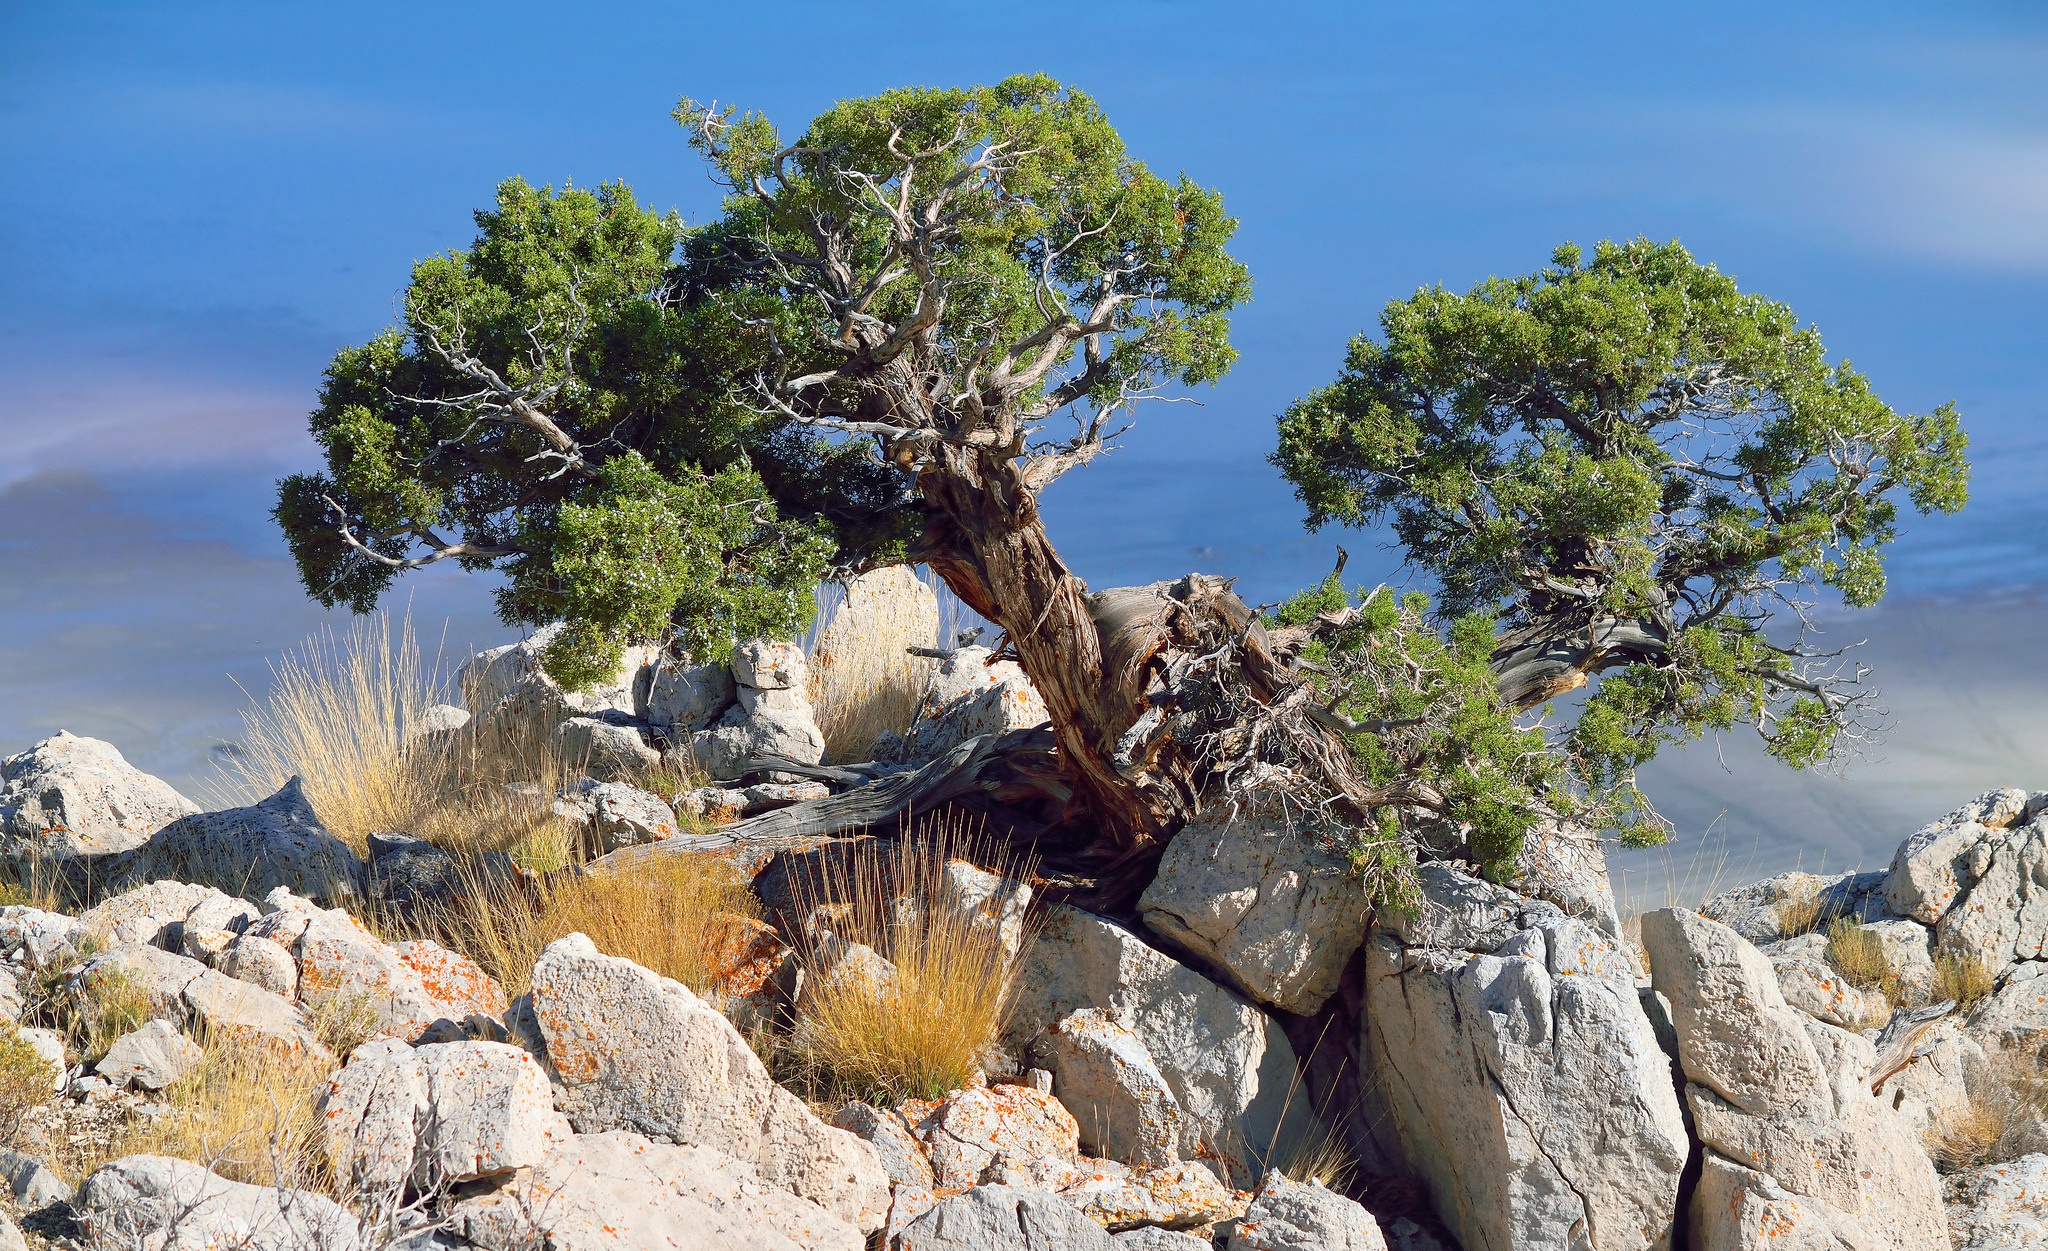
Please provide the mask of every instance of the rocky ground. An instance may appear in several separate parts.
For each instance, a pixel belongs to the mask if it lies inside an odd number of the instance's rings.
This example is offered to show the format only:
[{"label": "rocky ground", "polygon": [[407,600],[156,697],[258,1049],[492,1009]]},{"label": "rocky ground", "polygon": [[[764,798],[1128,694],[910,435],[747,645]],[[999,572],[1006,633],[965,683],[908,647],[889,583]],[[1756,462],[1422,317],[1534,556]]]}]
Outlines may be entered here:
[{"label": "rocky ground", "polygon": [[[102,743],[61,734],[0,763],[0,852],[91,883],[88,909],[41,898],[0,907],[0,1060],[33,1075],[27,1097],[0,1103],[0,1251],[13,1247],[508,1248],[1131,1249],[1896,1248],[2048,1246],[2048,1099],[2038,1060],[2048,1021],[2048,793],[1989,793],[1906,838],[1887,872],[1785,876],[1623,922],[1596,843],[1565,829],[1544,831],[1512,884],[1486,883],[1452,862],[1423,866],[1425,906],[1412,916],[1370,916],[1340,859],[1255,816],[1193,825],[1174,839],[1134,914],[1095,916],[963,863],[917,908],[953,907],[994,927],[1014,956],[1008,1017],[967,1082],[939,1098],[822,1104],[779,1082],[763,1059],[762,1032],[803,1030],[807,980],[892,975],[876,951],[816,938],[832,922],[790,885],[848,847],[834,839],[737,856],[766,918],[701,994],[570,933],[547,944],[516,995],[453,945],[374,923],[472,890],[443,849],[402,835],[378,836],[363,859],[325,829],[297,784],[252,807],[207,814]],[[684,855],[705,824],[815,800],[848,780],[749,773],[748,759],[823,760],[802,648],[763,641],[724,667],[631,658],[612,689],[570,696],[544,680],[531,642],[484,656],[465,674],[466,707],[438,711],[424,733],[548,737],[595,767],[556,792],[557,810],[606,850],[655,844]],[[230,1051],[273,1073],[314,1074],[306,1135],[256,1184],[249,1161],[122,1152],[142,1128],[193,1115],[192,1084]],[[913,730],[881,744],[875,777],[1043,717],[1027,682],[977,648],[936,665]],[[670,753],[686,752],[711,784],[656,796],[631,781]]]}]

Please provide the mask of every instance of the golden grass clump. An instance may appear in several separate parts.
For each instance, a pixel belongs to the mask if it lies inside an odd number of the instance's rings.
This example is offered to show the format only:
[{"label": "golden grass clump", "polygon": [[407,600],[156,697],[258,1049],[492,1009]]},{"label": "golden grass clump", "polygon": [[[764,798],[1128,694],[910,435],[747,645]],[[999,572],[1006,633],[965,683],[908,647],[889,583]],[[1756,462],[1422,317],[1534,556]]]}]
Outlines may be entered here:
[{"label": "golden grass clump", "polygon": [[1990,995],[1994,987],[1994,979],[1988,966],[1975,955],[1942,951],[1934,955],[1934,999],[1956,1001],[1958,1012],[1965,1012],[1977,1003]]},{"label": "golden grass clump", "polygon": [[935,603],[917,593],[918,578],[908,567],[898,566],[869,572],[843,588],[821,587],[819,614],[808,645],[809,697],[826,742],[827,762],[866,761],[876,739],[884,730],[905,734],[914,722],[935,661],[909,654],[908,646],[933,647],[941,616]]},{"label": "golden grass clump", "polygon": [[1991,1052],[1965,1074],[1966,1104],[1941,1118],[1929,1133],[1928,1149],[1940,1172],[1953,1173],[2013,1159],[2048,1147],[2048,1071],[2044,1071],[2041,1045],[2015,1046]]},{"label": "golden grass clump", "polygon": [[232,1043],[216,1036],[203,1041],[205,1057],[195,1070],[164,1092],[165,1112],[135,1124],[114,1155],[149,1154],[172,1156],[205,1165],[225,1178],[258,1185],[317,1190],[331,1189],[322,1151],[318,1103],[328,1084],[327,1065],[309,1057],[289,1057],[264,1047]]},{"label": "golden grass clump", "polygon": [[1847,917],[1838,917],[1828,925],[1825,958],[1847,981],[1861,989],[1879,991],[1895,1004],[1902,993],[1899,976],[1891,966],[1880,935]]},{"label": "golden grass clump", "polygon": [[440,794],[442,770],[425,741],[407,735],[427,709],[441,702],[439,688],[423,663],[408,618],[395,634],[387,614],[359,617],[344,637],[325,629],[272,666],[272,686],[263,701],[245,712],[243,742],[226,766],[228,788],[239,801],[251,804],[271,795],[294,775],[303,777],[306,797],[328,830],[362,856],[371,832],[406,831]]},{"label": "golden grass clump", "polygon": [[55,1098],[54,1075],[42,1057],[14,1027],[0,1023],[0,1150],[14,1146],[23,1128],[25,1113],[30,1109]]},{"label": "golden grass clump", "polygon": [[89,1061],[97,1061],[116,1040],[148,1023],[153,1014],[149,994],[118,970],[101,969],[84,978],[74,976],[75,970],[95,953],[90,943],[64,969],[47,969],[29,990],[29,1016],[42,1025],[58,1030],[75,1053]]},{"label": "golden grass clump", "polygon": [[747,884],[721,857],[683,854],[653,858],[622,872],[565,873],[534,887],[478,874],[466,886],[459,909],[437,920],[452,943],[485,969],[514,997],[529,989],[532,968],[548,944],[572,932],[583,932],[601,952],[630,960],[703,994],[715,993],[737,934],[758,914],[758,904]]},{"label": "golden grass clump", "polygon": [[[1008,851],[951,825],[933,825],[847,857],[826,859],[817,877],[796,883],[802,909],[829,917],[830,933],[818,924],[796,939],[808,969],[829,971],[807,981],[785,1061],[791,1076],[824,1102],[859,1099],[892,1105],[906,1099],[939,1097],[967,1083],[981,1056],[999,1035],[1010,1001],[1014,966],[995,905],[958,906],[949,864],[960,859],[1006,878],[1027,880],[1033,866]],[[866,945],[894,968],[836,977],[828,969],[835,942]],[[1028,943],[1030,934],[1011,927],[1010,939]]]},{"label": "golden grass clump", "polygon": [[1818,891],[1809,888],[1795,893],[1780,901],[1776,909],[1780,928],[1788,939],[1817,931],[1826,920],[1824,903]]}]

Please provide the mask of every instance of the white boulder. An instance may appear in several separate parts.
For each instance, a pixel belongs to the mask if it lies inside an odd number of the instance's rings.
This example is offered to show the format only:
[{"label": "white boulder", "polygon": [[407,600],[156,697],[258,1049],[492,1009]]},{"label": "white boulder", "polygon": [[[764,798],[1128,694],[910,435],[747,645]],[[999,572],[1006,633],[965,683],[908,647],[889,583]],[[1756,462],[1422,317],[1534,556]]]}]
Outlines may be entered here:
[{"label": "white boulder", "polygon": [[149,1091],[162,1091],[192,1071],[205,1058],[202,1049],[167,1020],[156,1019],[116,1040],[95,1067],[95,1072],[117,1089],[130,1086]]},{"label": "white boulder", "polygon": [[96,860],[94,873],[99,880],[113,884],[139,884],[168,879],[179,882],[205,882],[254,902],[281,885],[300,895],[336,906],[363,897],[364,866],[346,845],[325,829],[304,793],[302,781],[295,776],[276,793],[253,806],[186,816],[170,822],[134,849]]},{"label": "white boulder", "polygon": [[2048,1155],[2032,1154],[2007,1162],[1986,1166],[1949,1178],[1946,1185],[1950,1234],[1955,1251],[1990,1251],[2014,1248],[2048,1248]]},{"label": "white boulder", "polygon": [[193,1163],[164,1156],[129,1156],[99,1168],[81,1184],[71,1204],[87,1231],[87,1245],[95,1251],[130,1251],[138,1247],[194,1248],[232,1247],[242,1251],[354,1251],[362,1244],[358,1221],[337,1203],[312,1192],[273,1189],[224,1179]]},{"label": "white boulder", "polygon": [[1330,1191],[1317,1182],[1295,1183],[1278,1170],[1267,1174],[1249,1208],[1237,1222],[1227,1243],[1227,1251],[1386,1251],[1386,1242],[1374,1218],[1359,1203]]},{"label": "white boulder", "polygon": [[1316,844],[1280,816],[1218,810],[1197,819],[1172,838],[1139,904],[1147,927],[1225,972],[1239,990],[1266,1004],[1301,1015],[1314,1015],[1337,990],[1344,967],[1361,946],[1370,914],[1361,884],[1343,857]]},{"label": "white boulder", "polygon": [[[1406,932],[1432,941],[1406,943],[1390,928],[1378,932],[1367,946],[1365,1016],[1371,1021],[1371,1069],[1383,1083],[1407,1162],[1426,1183],[1440,1217],[1469,1251],[1501,1251],[1520,1246],[1573,1246],[1595,1251],[1641,1251],[1665,1245],[1676,1222],[1679,1187],[1689,1148],[1671,1066],[1639,1001],[1632,962],[1604,932],[1548,904],[1528,901],[1445,866],[1425,865],[1423,914],[1438,913],[1438,923],[1412,925]],[[1500,936],[1511,918],[1520,927]]]},{"label": "white boulder", "polygon": [[360,1046],[332,1081],[321,1102],[321,1128],[326,1156],[335,1173],[372,1193],[408,1180],[423,1187],[466,1182],[541,1164],[555,1144],[571,1136],[567,1119],[554,1109],[549,1078],[532,1056],[515,1046],[482,1040],[411,1047],[391,1041]]},{"label": "white boulder", "polygon": [[113,744],[62,732],[0,762],[0,858],[64,858],[120,852],[139,846],[154,832],[177,818],[200,812],[198,806],[165,783],[130,766]]},{"label": "white boulder", "polygon": [[818,1120],[801,1101],[774,1082],[739,1032],[719,1013],[682,985],[625,960],[603,955],[581,934],[572,934],[550,945],[534,969],[529,1010],[553,1070],[567,1091],[565,1109],[584,1134],[625,1127],[678,1143],[712,1148],[754,1166],[765,1181],[815,1203],[865,1232],[880,1226],[887,1211],[889,1182],[873,1146]]},{"label": "white boulder", "polygon": [[1095,1008],[1138,1038],[1180,1105],[1190,1131],[1179,1146],[1184,1157],[1205,1149],[1223,1162],[1232,1182],[1247,1182],[1258,1175],[1255,1160],[1277,1141],[1283,1154],[1296,1139],[1316,1133],[1313,1114],[1287,1105],[1295,1080],[1295,1054],[1279,1024],[1250,1002],[1148,944],[1136,931],[1066,905],[1051,909],[1044,928],[1020,960],[1004,1042],[1020,1057],[1032,1054],[1054,1024],[1080,1009]]},{"label": "white boulder", "polygon": [[932,759],[970,738],[1044,725],[1050,718],[1042,698],[1016,661],[992,660],[993,652],[988,647],[972,646],[957,649],[933,671],[903,749],[903,758],[914,763]]}]

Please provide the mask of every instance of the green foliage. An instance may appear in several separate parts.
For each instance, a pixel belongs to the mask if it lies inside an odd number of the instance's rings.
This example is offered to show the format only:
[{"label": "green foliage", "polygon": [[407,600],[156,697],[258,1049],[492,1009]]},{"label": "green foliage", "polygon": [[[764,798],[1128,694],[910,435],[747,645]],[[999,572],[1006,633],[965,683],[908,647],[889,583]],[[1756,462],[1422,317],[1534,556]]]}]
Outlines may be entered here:
[{"label": "green foliage", "polygon": [[1780,759],[1801,768],[1828,759],[1859,726],[1858,676],[1806,646],[1794,610],[1829,588],[1851,606],[1874,605],[1885,591],[1883,551],[1896,535],[1901,507],[1953,513],[1967,498],[1966,438],[1950,405],[1919,416],[1895,413],[1849,363],[1829,364],[1817,332],[1679,247],[1642,240],[1558,249],[1551,265],[1523,277],[1487,280],[1463,295],[1432,287],[1386,305],[1377,338],[1355,338],[1339,378],[1286,410],[1273,460],[1294,485],[1312,527],[1390,522],[1407,560],[1436,579],[1447,621],[1488,614],[1500,623],[1488,660],[1508,701],[1525,709],[1605,673],[1560,745],[1585,787],[1632,789],[1633,770],[1664,745],[1750,722]]},{"label": "green foliage", "polygon": [[[1249,296],[1248,273],[1224,249],[1236,227],[1213,190],[1156,176],[1134,160],[1093,100],[1043,77],[1023,76],[982,88],[901,90],[835,104],[788,146],[763,116],[706,113],[685,101],[675,114],[732,193],[720,218],[696,229],[641,206],[623,184],[557,189],[503,182],[471,245],[415,265],[400,326],[334,357],[311,423],[326,469],[282,480],[275,512],[312,596],[366,612],[405,570],[443,559],[505,575],[498,608],[508,623],[568,622],[544,662],[561,680],[587,682],[629,643],[668,642],[714,657],[745,633],[801,631],[810,610],[805,585],[829,567],[899,561],[928,522],[919,495],[941,443],[976,461],[977,484],[1046,458],[1037,425],[1075,407],[1093,416],[1095,431],[1029,482],[1031,491],[1095,452],[1103,415],[1162,385],[1213,382],[1233,363],[1226,313]],[[922,226],[906,234],[890,207],[908,204]]]},{"label": "green foliage", "polygon": [[1432,624],[1430,600],[1419,592],[1397,597],[1383,589],[1347,597],[1335,576],[1281,605],[1276,624],[1297,625],[1335,613],[1352,597],[1359,611],[1302,654],[1312,665],[1306,673],[1333,710],[1365,728],[1345,736],[1364,781],[1398,796],[1352,838],[1348,849],[1368,881],[1396,881],[1406,849],[1387,834],[1426,808],[1430,821],[1452,827],[1483,871],[1498,876],[1509,872],[1528,832],[1551,811],[1577,812],[1569,761],[1548,748],[1542,730],[1522,727],[1496,689],[1488,659],[1494,640],[1494,622],[1484,615],[1462,616],[1441,632]]}]

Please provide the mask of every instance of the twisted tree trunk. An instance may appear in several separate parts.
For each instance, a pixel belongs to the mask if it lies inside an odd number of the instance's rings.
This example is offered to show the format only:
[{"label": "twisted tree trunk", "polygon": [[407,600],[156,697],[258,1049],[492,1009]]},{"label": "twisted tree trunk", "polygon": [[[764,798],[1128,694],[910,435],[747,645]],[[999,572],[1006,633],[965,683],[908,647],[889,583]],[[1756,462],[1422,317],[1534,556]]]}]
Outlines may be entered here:
[{"label": "twisted tree trunk", "polygon": [[1163,786],[1144,774],[1119,770],[1114,758],[1119,740],[1144,711],[1140,695],[1105,671],[1105,644],[1091,610],[1087,585],[1064,565],[1045,530],[1034,493],[1024,483],[1014,461],[979,449],[946,445],[919,480],[930,518],[918,553],[969,607],[1003,628],[1009,645],[1045,702],[1079,807],[1096,826],[1096,844],[1109,872],[1158,846],[1186,820],[1190,809],[1178,788]]}]

